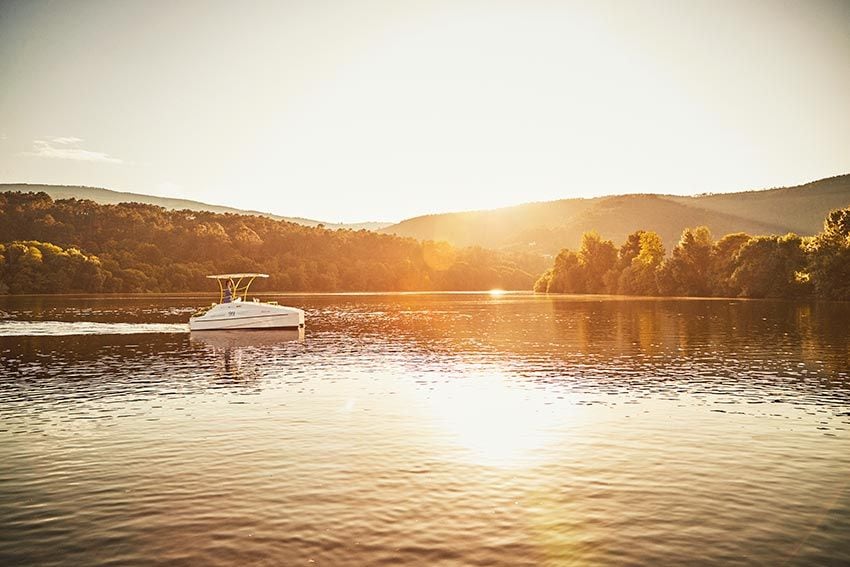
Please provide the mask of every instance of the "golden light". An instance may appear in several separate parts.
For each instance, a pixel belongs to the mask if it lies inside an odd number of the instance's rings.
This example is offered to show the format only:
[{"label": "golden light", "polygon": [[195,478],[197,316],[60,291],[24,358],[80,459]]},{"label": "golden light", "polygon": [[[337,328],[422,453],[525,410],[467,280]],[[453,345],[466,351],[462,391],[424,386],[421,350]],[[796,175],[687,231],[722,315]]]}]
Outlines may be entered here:
[{"label": "golden light", "polygon": [[502,289],[491,289],[488,293],[492,296],[500,296],[505,295],[506,291]]},{"label": "golden light", "polygon": [[493,373],[443,382],[430,392],[428,409],[438,428],[460,451],[460,458],[478,465],[506,468],[518,468],[539,465],[553,455],[550,449],[564,433],[555,427],[574,417],[574,406],[564,399],[559,399],[550,392],[524,388],[512,384],[510,379],[498,373]]}]

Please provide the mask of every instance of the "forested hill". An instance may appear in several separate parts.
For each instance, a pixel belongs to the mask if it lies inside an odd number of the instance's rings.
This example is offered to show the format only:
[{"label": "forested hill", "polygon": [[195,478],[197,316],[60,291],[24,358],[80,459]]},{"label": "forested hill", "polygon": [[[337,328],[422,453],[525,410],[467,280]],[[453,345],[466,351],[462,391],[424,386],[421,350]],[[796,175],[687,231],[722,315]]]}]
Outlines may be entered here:
[{"label": "forested hill", "polygon": [[212,273],[255,271],[270,273],[271,279],[255,283],[257,290],[331,291],[530,289],[535,275],[545,268],[539,256],[492,251],[475,248],[458,249],[444,243],[425,242],[362,230],[330,230],[257,216],[182,210],[174,211],[151,205],[135,203],[104,205],[87,200],[54,200],[45,193],[0,192],[0,293],[115,292],[156,292],[210,290],[210,282],[203,277]]},{"label": "forested hill", "polygon": [[369,222],[345,224],[337,223],[328,223],[318,220],[296,217],[288,217],[276,215],[270,213],[209,204],[192,200],[161,197],[136,193],[116,191],[108,189],[95,187],[35,184],[0,184],[0,192],[10,191],[31,192],[44,192],[54,199],[68,199],[73,198],[90,200],[100,204],[115,204],[132,202],[155,205],[171,210],[182,210],[205,211],[220,213],[245,214],[267,217],[276,220],[282,220],[308,226],[317,226],[322,223],[327,229],[350,229],[357,230],[362,229],[375,230],[385,227],[389,223],[377,222]]},{"label": "forested hill", "polygon": [[821,229],[823,220],[830,210],[850,205],[850,173],[793,187],[756,191],[702,195],[690,197],[647,194],[564,200],[527,204],[500,209],[421,216],[384,228],[381,232],[422,239],[446,240],[456,245],[476,245],[497,249],[532,251],[553,255],[565,247],[578,247],[584,232],[595,229],[603,238],[620,242],[636,230],[651,230],[659,234],[668,250],[674,246],[685,228],[706,225],[715,235],[742,232],[753,234],[782,234],[793,232],[803,235],[813,235]]}]

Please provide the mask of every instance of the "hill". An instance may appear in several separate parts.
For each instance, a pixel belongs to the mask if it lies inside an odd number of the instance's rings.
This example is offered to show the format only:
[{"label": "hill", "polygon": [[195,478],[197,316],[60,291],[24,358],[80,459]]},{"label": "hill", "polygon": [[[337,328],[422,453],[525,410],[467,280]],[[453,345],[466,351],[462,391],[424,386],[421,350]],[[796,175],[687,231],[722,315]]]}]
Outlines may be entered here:
[{"label": "hill", "polygon": [[471,248],[461,249],[442,243],[425,242],[363,230],[330,230],[320,226],[310,227],[255,215],[214,213],[206,211],[172,210],[141,203],[102,204],[78,199],[55,200],[45,193],[0,192],[0,293],[131,292],[209,291],[208,273],[263,272],[272,275],[269,281],[257,282],[257,290],[300,291],[368,291],[530,289],[535,275],[545,268],[540,256]]},{"label": "hill", "polygon": [[799,186],[731,193],[702,195],[694,197],[667,197],[685,205],[691,204],[705,210],[735,215],[739,217],[784,227],[793,232],[803,235],[812,235],[822,228],[824,218],[829,210],[850,205],[850,174],[822,179]]},{"label": "hill", "polygon": [[390,223],[375,222],[353,223],[328,223],[316,220],[298,217],[288,217],[276,215],[270,213],[209,204],[192,200],[161,197],[129,192],[124,192],[95,187],[35,184],[0,184],[0,191],[41,192],[47,193],[54,200],[75,198],[90,200],[100,204],[114,204],[134,202],[158,206],[168,210],[181,210],[206,211],[218,213],[246,214],[266,217],[312,227],[322,224],[328,229],[377,230],[386,226]]},{"label": "hill", "polygon": [[477,211],[419,216],[385,228],[380,232],[421,239],[444,240],[459,246],[478,245],[490,248],[554,254],[564,247],[578,247],[583,231],[596,230],[605,239],[622,242],[626,235],[640,229],[656,231],[661,236],[668,251],[674,246],[685,228],[705,225],[717,236],[740,231],[752,234],[782,234],[793,232],[803,235],[813,235],[821,229],[824,217],[830,210],[850,205],[850,173],[793,187],[688,197],[651,194],[627,195],[533,203],[486,211]]}]

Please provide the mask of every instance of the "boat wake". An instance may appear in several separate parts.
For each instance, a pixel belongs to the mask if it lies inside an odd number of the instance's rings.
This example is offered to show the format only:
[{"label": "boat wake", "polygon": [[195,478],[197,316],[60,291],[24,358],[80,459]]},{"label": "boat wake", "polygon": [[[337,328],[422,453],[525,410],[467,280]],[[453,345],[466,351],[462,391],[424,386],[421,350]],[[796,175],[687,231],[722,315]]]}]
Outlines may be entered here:
[{"label": "boat wake", "polygon": [[60,336],[83,335],[105,335],[155,333],[184,333],[188,332],[187,324],[139,323],[112,323],[90,322],[38,321],[0,320],[0,336]]}]

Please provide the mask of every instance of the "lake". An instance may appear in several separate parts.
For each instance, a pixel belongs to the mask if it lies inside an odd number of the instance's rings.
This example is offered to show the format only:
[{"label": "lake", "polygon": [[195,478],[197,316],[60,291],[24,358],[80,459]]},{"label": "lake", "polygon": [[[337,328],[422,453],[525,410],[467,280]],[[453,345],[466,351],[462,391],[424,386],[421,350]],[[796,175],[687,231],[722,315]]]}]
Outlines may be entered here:
[{"label": "lake", "polygon": [[850,303],[475,294],[277,295],[275,299],[306,310],[306,331],[189,335],[186,320],[209,297],[0,297],[0,547],[1,564],[563,565],[652,564],[850,564]]}]

